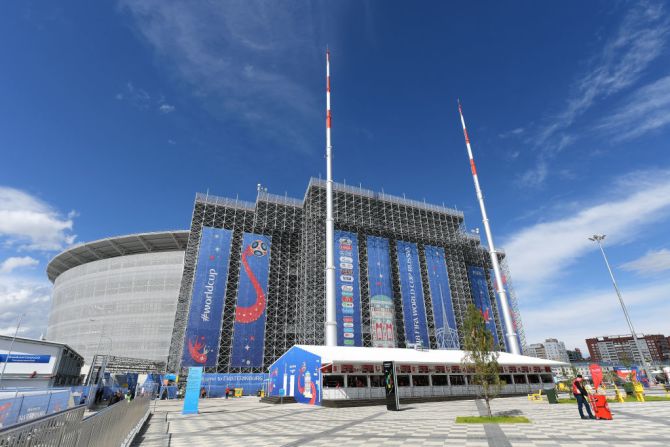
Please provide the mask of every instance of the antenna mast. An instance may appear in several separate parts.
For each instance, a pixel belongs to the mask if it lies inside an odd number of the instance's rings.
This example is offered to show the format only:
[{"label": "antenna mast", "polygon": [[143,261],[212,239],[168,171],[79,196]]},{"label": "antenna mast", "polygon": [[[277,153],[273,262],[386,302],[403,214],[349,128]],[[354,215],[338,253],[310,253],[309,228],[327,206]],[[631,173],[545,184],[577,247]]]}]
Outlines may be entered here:
[{"label": "antenna mast", "polygon": [[484,227],[489,247],[489,252],[495,276],[497,291],[502,309],[500,309],[505,328],[505,334],[508,346],[508,351],[513,354],[519,355],[521,354],[513,321],[505,289],[503,284],[500,266],[494,245],[491,231],[485,207],[483,195],[480,187],[472,151],[460,102],[459,100],[458,106],[472,173],[474,183],[477,197],[480,207]]},{"label": "antenna mast", "polygon": [[337,332],[336,311],[335,288],[334,245],[333,191],[332,166],[331,123],[330,88],[330,62],[329,50],[326,51],[326,72],[327,76],[326,95],[326,175],[326,276],[326,310],[325,333],[325,346],[337,346]]}]

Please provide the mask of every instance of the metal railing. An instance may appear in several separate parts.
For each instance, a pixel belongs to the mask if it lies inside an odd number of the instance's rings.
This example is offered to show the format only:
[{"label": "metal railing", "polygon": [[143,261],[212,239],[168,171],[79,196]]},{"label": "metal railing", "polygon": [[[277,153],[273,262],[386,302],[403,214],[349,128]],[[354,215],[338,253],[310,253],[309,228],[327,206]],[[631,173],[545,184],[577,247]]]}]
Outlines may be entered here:
[{"label": "metal railing", "polygon": [[138,397],[131,402],[123,401],[108,407],[84,419],[85,406],[82,405],[32,421],[14,426],[0,432],[0,447],[58,446],[69,447],[112,447],[129,445],[135,435],[139,430],[148,416],[150,400],[149,396]]},{"label": "metal railing", "polygon": [[[399,398],[439,397],[458,396],[474,396],[478,395],[479,390],[477,386],[473,385],[464,385],[460,386],[428,386],[398,387]],[[323,388],[322,398],[328,400],[365,399],[381,399],[385,397],[385,391],[383,387],[342,387],[338,388]],[[501,386],[500,394],[504,395],[517,394],[521,395],[527,393],[536,392],[543,387],[544,384],[513,384]]]}]

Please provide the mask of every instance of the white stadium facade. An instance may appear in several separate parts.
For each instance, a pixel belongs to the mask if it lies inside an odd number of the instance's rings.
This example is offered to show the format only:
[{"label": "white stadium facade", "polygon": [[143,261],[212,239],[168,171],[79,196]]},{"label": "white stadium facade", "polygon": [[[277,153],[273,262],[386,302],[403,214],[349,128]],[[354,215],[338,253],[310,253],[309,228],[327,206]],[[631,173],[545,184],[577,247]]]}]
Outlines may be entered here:
[{"label": "white stadium facade", "polygon": [[88,364],[96,353],[165,362],[168,356],[183,268],[184,252],[188,241],[189,231],[167,231],[136,234],[108,238],[71,247],[53,258],[47,266],[48,279],[54,284],[47,334],[47,339],[67,344],[83,356]]}]

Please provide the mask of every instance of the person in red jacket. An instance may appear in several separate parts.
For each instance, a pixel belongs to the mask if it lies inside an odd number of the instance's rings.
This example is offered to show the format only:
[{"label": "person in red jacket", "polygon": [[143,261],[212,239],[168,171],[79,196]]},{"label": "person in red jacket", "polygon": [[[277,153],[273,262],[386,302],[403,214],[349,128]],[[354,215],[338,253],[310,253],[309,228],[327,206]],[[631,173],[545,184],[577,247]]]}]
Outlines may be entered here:
[{"label": "person in red jacket", "polygon": [[[573,394],[577,400],[579,413],[582,419],[595,419],[592,413],[588,399],[588,393],[584,386],[584,380],[581,374],[578,374],[576,378],[572,381],[572,390]],[[583,412],[583,408],[581,408],[585,406],[589,416],[587,418]]]}]

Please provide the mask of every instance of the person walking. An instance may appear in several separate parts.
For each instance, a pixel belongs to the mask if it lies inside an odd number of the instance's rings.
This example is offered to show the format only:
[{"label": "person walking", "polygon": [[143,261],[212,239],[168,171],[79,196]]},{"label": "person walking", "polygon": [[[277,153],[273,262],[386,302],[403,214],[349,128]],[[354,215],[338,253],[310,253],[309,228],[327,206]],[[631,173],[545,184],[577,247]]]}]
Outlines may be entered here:
[{"label": "person walking", "polygon": [[[590,405],[588,399],[588,393],[584,386],[584,380],[581,374],[578,374],[572,383],[572,390],[573,394],[577,400],[579,413],[582,419],[595,419],[592,413]],[[589,416],[587,418],[583,412],[583,408],[585,405],[587,412]]]},{"label": "person walking", "polygon": [[230,391],[230,389],[227,385],[225,391],[225,399],[228,399]]}]

